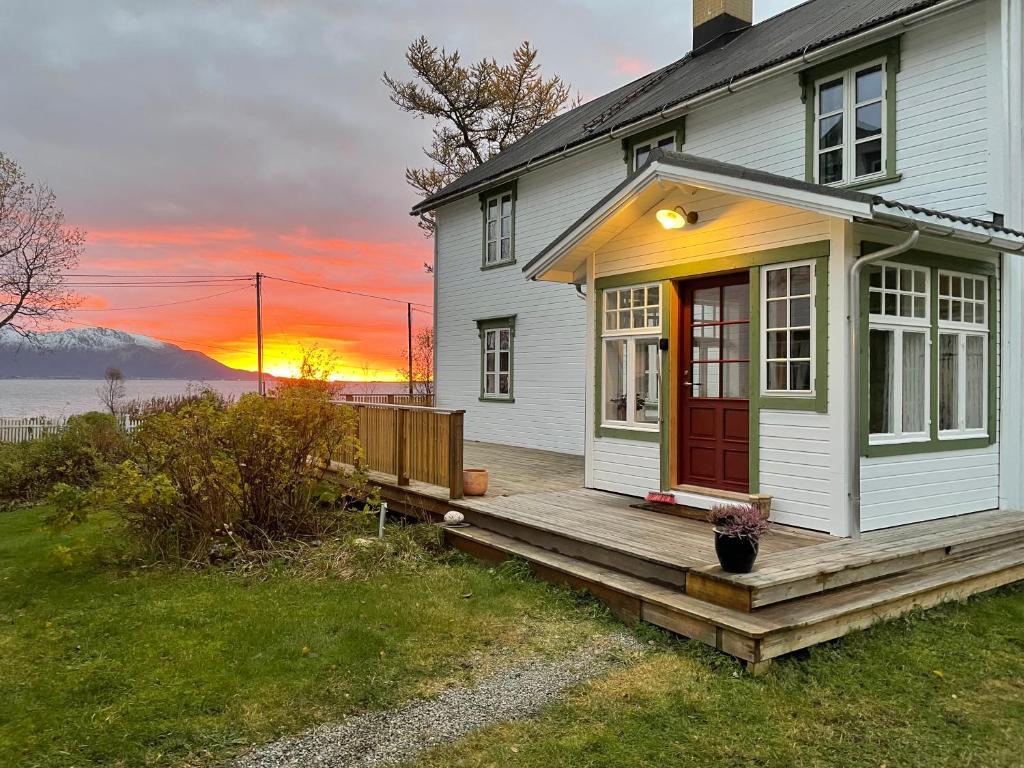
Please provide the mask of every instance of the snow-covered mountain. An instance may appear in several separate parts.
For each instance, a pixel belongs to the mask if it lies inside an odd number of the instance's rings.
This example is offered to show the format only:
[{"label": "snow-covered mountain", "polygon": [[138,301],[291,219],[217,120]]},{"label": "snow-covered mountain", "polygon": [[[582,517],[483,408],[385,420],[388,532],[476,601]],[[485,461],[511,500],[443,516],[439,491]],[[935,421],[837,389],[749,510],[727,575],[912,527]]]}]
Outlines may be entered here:
[{"label": "snow-covered mountain", "polygon": [[175,345],[145,336],[107,328],[89,327],[34,334],[29,340],[6,328],[0,329],[0,378],[49,378],[102,379],[108,366],[118,367],[127,378],[208,380],[252,379],[256,374],[228,367],[197,351],[185,350]]}]

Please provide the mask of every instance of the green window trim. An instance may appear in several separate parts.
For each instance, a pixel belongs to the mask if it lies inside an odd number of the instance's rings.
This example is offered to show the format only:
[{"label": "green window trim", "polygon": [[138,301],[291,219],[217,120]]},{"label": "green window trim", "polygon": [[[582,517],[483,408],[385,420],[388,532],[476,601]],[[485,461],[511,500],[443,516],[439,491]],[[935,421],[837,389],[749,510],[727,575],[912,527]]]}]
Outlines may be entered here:
[{"label": "green window trim", "polygon": [[[515,246],[516,234],[517,190],[517,180],[513,180],[508,183],[490,188],[479,193],[482,220],[481,227],[481,270],[495,269],[512,265],[516,263]],[[487,213],[488,202],[496,197],[500,198],[506,194],[511,194],[511,206],[510,259],[488,264],[487,261],[488,226]],[[498,247],[500,248],[500,231],[499,233]]]},{"label": "green window trim", "polygon": [[[928,440],[880,444],[870,444],[870,356],[869,275],[867,269],[862,276],[859,288],[861,307],[861,375],[860,388],[861,410],[860,439],[861,455],[866,458],[889,457],[986,448],[997,442],[997,379],[999,295],[997,288],[997,266],[988,262],[913,250],[885,262],[929,268],[930,339],[928,408],[930,431]],[[941,269],[988,277],[988,326],[987,437],[939,438],[938,407],[938,300],[938,274]],[[862,253],[867,254],[885,247],[874,243],[862,243]]]},{"label": "green window trim", "polygon": [[[762,311],[760,274],[764,269],[776,265],[763,265],[758,271],[756,284],[752,274],[751,293],[757,288],[757,302],[751,314],[752,335],[757,335],[757,347],[751,346],[751,361],[757,360],[756,380],[752,378],[751,399],[756,396],[759,410],[800,411],[828,413],[828,257],[820,256],[813,259],[815,288],[814,299],[814,324],[815,340],[813,354],[813,367],[814,375],[813,394],[779,395],[764,391],[764,362],[761,358]],[[793,259],[793,263],[809,259]],[[778,266],[784,266],[787,262],[780,262]]]},{"label": "green window trim", "polygon": [[878,59],[885,59],[886,90],[885,105],[885,117],[886,129],[884,133],[885,153],[884,175],[877,177],[836,185],[849,189],[864,189],[898,182],[903,177],[897,171],[896,136],[897,77],[901,64],[901,37],[897,36],[812,67],[799,73],[802,101],[805,105],[805,181],[815,183],[816,83],[821,80],[867,64]]},{"label": "green window trim", "polygon": [[[517,315],[494,317],[476,320],[478,334],[480,341],[480,393],[478,398],[481,402],[496,403],[514,403],[515,359],[515,343]],[[487,395],[485,391],[485,346],[486,330],[509,329],[509,391],[508,396]]]},{"label": "green window trim", "polygon": [[628,175],[636,170],[633,163],[634,153],[635,148],[639,145],[670,133],[675,132],[675,151],[682,151],[685,141],[685,116],[683,116],[622,139],[623,155]]}]

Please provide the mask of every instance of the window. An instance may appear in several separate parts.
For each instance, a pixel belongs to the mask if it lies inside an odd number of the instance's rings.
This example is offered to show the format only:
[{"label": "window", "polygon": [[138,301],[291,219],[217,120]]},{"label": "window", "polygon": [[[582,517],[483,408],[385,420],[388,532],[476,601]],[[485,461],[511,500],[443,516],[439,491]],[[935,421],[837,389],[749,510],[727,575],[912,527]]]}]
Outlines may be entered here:
[{"label": "window", "polygon": [[650,430],[658,427],[660,413],[661,367],[660,346],[661,290],[658,284],[604,290],[602,351],[603,357],[602,398],[602,423],[613,426]]},{"label": "window", "polygon": [[929,270],[910,266],[884,264],[872,267],[868,273],[869,311],[869,426],[872,443],[919,441],[929,440],[929,425],[928,408],[930,363]]},{"label": "window", "polygon": [[480,396],[482,400],[513,401],[513,384],[515,317],[504,317],[477,321],[478,330],[481,340],[481,392]]},{"label": "window", "polygon": [[764,332],[765,365],[762,377],[763,391],[775,395],[807,395],[813,392],[813,352],[815,341],[815,279],[813,262],[765,268],[763,274],[762,309]]},{"label": "window", "polygon": [[938,391],[938,423],[940,439],[987,436],[988,340],[988,286],[987,279],[968,274],[940,271],[938,277],[938,364],[939,368]]},{"label": "window", "polygon": [[676,147],[676,134],[673,132],[666,135],[633,146],[633,169],[637,169],[643,166],[647,161],[653,149],[661,149],[674,150]]},{"label": "window", "polygon": [[498,190],[490,190],[480,194],[481,209],[483,214],[483,245],[482,268],[486,269],[515,263],[515,234],[516,184],[512,184]]},{"label": "window", "polygon": [[841,184],[857,182],[886,175],[886,133],[889,129],[886,110],[887,86],[886,61],[880,61],[865,66],[853,68],[817,81],[814,90],[814,180],[822,184]]}]

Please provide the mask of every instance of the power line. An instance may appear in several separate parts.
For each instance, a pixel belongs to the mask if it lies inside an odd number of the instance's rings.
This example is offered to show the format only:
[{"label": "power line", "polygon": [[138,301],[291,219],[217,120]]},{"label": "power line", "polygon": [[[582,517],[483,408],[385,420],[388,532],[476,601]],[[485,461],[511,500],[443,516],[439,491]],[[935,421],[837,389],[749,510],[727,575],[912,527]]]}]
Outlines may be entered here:
[{"label": "power line", "polygon": [[240,282],[252,283],[252,278],[234,278],[230,279],[194,280],[189,281],[160,279],[150,280],[136,280],[129,282],[97,281],[68,281],[63,284],[67,286],[83,288],[87,287],[104,288],[129,287],[176,287],[199,286],[221,286],[234,285]]},{"label": "power line", "polygon": [[85,273],[72,273],[69,277],[76,278],[82,277],[99,278],[130,279],[167,278],[200,279],[253,279],[254,275],[248,274],[224,274],[220,275],[202,274],[165,274],[159,275],[146,273],[141,275],[135,274]]},{"label": "power line", "polygon": [[381,300],[403,304],[411,304],[415,306],[426,307],[430,306],[425,304],[389,297],[336,288],[328,286],[281,278],[267,275],[263,275],[264,279],[277,281],[326,290],[339,293]]},{"label": "power line", "polygon": [[75,309],[74,312],[97,312],[124,311],[166,307],[173,306],[201,301],[239,292],[244,290],[248,290],[249,286],[243,286],[231,290],[202,296],[180,301],[130,307],[93,308],[81,309]]}]

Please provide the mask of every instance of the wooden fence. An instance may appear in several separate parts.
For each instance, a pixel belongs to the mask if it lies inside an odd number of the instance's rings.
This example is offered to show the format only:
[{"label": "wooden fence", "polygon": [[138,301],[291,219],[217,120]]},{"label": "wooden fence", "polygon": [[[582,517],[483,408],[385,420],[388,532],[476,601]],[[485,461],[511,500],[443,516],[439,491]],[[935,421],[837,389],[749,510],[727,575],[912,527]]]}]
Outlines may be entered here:
[{"label": "wooden fence", "polygon": [[339,394],[335,399],[340,401],[356,403],[421,406],[426,407],[432,407],[434,403],[433,393],[420,394]]},{"label": "wooden fence", "polygon": [[[67,423],[67,417],[53,417],[37,416],[35,417],[0,417],[0,442],[17,443],[30,441],[48,434],[55,434],[63,430]],[[130,432],[141,422],[131,416],[120,419],[123,428]]]},{"label": "wooden fence", "polygon": [[[412,480],[449,488],[449,498],[456,499],[463,497],[463,439],[464,411],[439,409],[419,406],[385,404],[350,401],[341,401],[344,406],[355,408],[358,418],[358,439],[363,451],[362,463],[365,468],[396,476],[398,485],[406,485]],[[354,457],[346,457],[346,463],[355,464]]]}]

